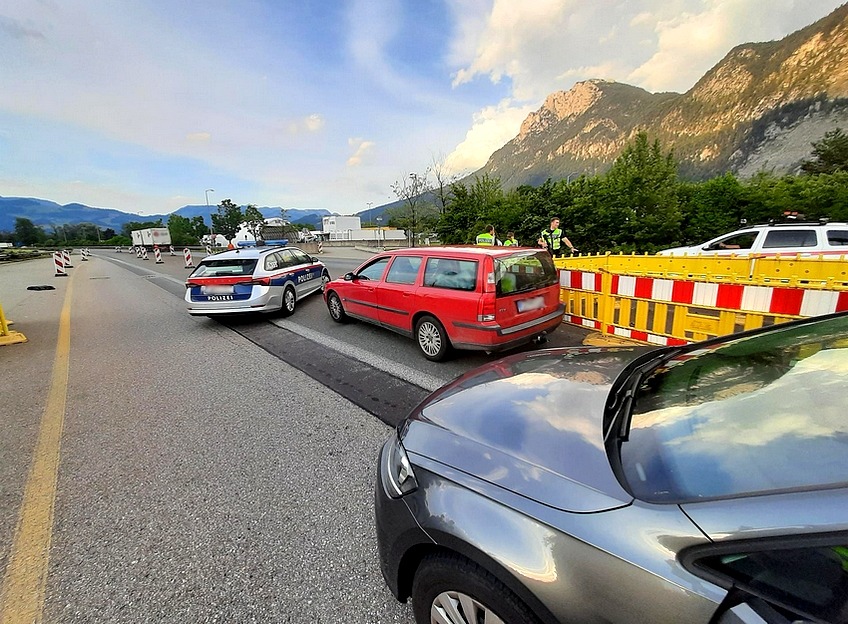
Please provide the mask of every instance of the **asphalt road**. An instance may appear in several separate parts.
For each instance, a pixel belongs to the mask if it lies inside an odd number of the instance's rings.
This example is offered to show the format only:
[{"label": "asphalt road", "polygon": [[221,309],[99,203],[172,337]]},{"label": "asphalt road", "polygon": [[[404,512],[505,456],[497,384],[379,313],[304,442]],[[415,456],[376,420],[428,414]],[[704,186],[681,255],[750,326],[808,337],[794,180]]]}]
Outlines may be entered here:
[{"label": "asphalt road", "polygon": [[[55,278],[48,259],[0,266],[0,304],[29,342],[0,348],[2,423],[0,442],[0,569],[5,570],[4,588],[18,559],[45,566],[44,622],[413,622],[409,607],[396,602],[385,587],[377,567],[371,492],[377,451],[395,423],[430,390],[461,373],[496,356],[463,352],[442,365],[425,361],[412,341],[364,323],[333,324],[319,294],[300,302],[294,317],[221,322],[187,316],[182,299],[186,270],[181,256],[144,261],[125,253],[99,250],[89,263],[76,260],[68,278]],[[55,372],[63,304],[70,289],[70,343],[60,434],[54,449],[37,445],[55,414]],[[32,500],[39,513],[27,517],[22,510],[29,498],[25,485],[54,452],[57,477],[52,491]],[[333,276],[344,274],[369,256],[365,252],[333,250],[324,256]],[[20,543],[21,526],[48,526],[48,543]],[[554,333],[550,345],[579,344],[586,332],[567,329]],[[33,614],[5,600],[0,609],[17,611],[21,622]],[[55,290],[27,291],[27,285],[54,285]]]},{"label": "asphalt road", "polygon": [[[3,435],[0,439],[0,568],[8,572],[23,496],[49,394],[60,312],[66,291],[72,287],[70,357],[51,542],[24,553],[24,560],[46,563],[47,579],[43,612],[45,622],[412,622],[410,609],[391,598],[378,572],[372,517],[374,457],[390,430],[385,424],[225,326],[186,315],[182,301],[146,278],[98,258],[75,266],[69,278],[54,278],[49,260],[0,266],[0,304],[29,342],[0,348]],[[56,291],[27,291],[27,285],[54,284]],[[34,621],[22,611],[17,621]]]}]

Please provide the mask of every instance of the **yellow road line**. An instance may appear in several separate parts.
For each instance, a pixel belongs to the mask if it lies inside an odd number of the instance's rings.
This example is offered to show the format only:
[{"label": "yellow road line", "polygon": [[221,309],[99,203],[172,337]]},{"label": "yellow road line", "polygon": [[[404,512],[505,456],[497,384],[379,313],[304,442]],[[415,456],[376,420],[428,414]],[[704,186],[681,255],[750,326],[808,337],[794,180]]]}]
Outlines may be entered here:
[{"label": "yellow road line", "polygon": [[72,276],[68,283],[60,318],[57,345],[48,400],[43,414],[32,463],[25,488],[17,527],[3,579],[2,592],[0,596],[0,624],[31,624],[42,621],[52,532],[61,440],[65,410],[69,369],[71,296],[73,280]]}]

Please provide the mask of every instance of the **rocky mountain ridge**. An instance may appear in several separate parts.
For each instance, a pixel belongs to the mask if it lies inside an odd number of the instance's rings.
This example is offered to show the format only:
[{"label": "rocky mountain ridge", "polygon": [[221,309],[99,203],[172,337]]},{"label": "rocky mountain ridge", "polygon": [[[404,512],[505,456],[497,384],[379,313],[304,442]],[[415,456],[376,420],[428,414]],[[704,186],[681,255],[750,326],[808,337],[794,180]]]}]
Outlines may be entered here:
[{"label": "rocky mountain ridge", "polygon": [[506,189],[586,173],[592,175],[606,170],[633,137],[643,131],[660,140],[665,149],[673,148],[684,178],[702,179],[730,171],[745,176],[764,169],[779,174],[796,172],[802,160],[810,157],[810,143],[821,138],[828,129],[848,126],[848,3],[821,20],[778,41],[737,45],[686,93],[652,93],[631,85],[601,80],[588,80],[548,96],[542,106],[524,120],[517,136],[492,155],[486,165],[474,174],[498,177]]}]

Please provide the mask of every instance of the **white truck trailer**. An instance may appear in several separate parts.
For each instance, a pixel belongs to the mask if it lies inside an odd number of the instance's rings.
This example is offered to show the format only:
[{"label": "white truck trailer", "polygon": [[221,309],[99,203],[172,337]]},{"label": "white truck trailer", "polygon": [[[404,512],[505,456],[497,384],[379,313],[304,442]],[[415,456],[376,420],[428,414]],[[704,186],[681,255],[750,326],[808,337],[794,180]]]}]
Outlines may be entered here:
[{"label": "white truck trailer", "polygon": [[170,232],[167,227],[159,228],[148,228],[131,231],[133,246],[145,246],[150,247],[157,245],[160,247],[166,247],[172,244]]}]

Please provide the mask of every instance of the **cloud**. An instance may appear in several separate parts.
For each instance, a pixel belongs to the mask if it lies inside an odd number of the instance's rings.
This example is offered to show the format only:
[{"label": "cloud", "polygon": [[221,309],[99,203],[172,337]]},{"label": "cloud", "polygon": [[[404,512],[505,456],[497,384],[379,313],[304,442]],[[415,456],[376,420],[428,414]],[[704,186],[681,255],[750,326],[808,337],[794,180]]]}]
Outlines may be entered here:
[{"label": "cloud", "polygon": [[517,105],[511,100],[504,100],[497,105],[487,107],[474,115],[471,129],[467,133],[464,139],[445,160],[446,168],[454,174],[476,169],[485,164],[491,154],[517,135],[522,121],[534,107]]},{"label": "cloud", "polygon": [[305,132],[311,133],[320,131],[325,126],[325,122],[322,116],[318,114],[312,114],[294,121],[289,124],[289,132],[292,134],[299,134]]},{"label": "cloud", "polygon": [[211,139],[211,134],[208,132],[194,132],[186,135],[187,141],[194,143],[208,143]]},{"label": "cloud", "polygon": [[363,160],[370,151],[375,147],[375,142],[364,140],[360,138],[350,138],[348,141],[349,146],[354,149],[354,153],[348,158],[347,163],[348,167],[353,167],[361,165]]},{"label": "cloud", "polygon": [[25,26],[16,20],[0,15],[0,33],[4,33],[14,38],[21,39],[38,39],[42,40],[46,39],[43,33],[37,30]]}]

